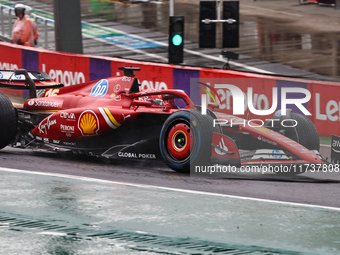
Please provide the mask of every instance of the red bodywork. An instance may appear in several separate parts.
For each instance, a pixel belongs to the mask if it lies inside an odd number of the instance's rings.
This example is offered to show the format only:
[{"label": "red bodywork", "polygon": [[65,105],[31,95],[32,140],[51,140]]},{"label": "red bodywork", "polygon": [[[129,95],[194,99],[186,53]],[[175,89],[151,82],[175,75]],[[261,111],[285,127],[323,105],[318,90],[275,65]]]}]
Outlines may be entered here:
[{"label": "red bodywork", "polygon": [[[168,117],[179,110],[174,100],[181,99],[185,104],[185,109],[198,109],[193,103],[185,92],[181,90],[139,90],[140,85],[131,68],[124,76],[108,78],[67,87],[57,87],[58,84],[48,81],[36,80],[35,85],[37,91],[44,91],[40,98],[32,96],[39,93],[30,89],[30,98],[24,101],[23,105],[13,104],[17,109],[22,120],[22,125],[21,129],[28,144],[34,141],[44,144],[48,148],[57,148],[73,146],[72,150],[88,150],[92,153],[96,149],[101,151],[97,155],[112,155],[125,148],[129,148],[139,140],[159,138],[159,134],[163,124]],[[211,143],[212,147],[211,157],[219,162],[238,165],[263,164],[321,163],[325,162],[319,155],[287,137],[267,128],[239,124],[232,126],[222,126],[222,135],[214,133]],[[230,123],[241,123],[245,120],[234,116],[216,112],[214,118],[226,120]],[[240,149],[256,151],[262,149],[267,149],[271,152],[265,152],[257,155],[272,155],[273,157],[252,156],[248,157],[241,155]],[[173,126],[168,137],[177,137],[177,133],[185,134],[188,128],[184,123]],[[6,83],[1,83],[1,87],[15,87],[27,89],[27,84],[23,85],[23,81],[11,81],[7,76]],[[177,149],[179,153],[172,153],[174,158],[179,159],[189,157],[190,152]],[[30,115],[31,127],[26,129],[26,114]],[[167,139],[168,146],[173,146],[177,142]],[[243,145],[255,144],[255,148],[243,148]],[[186,144],[191,145],[193,141],[188,136]],[[283,158],[280,149],[289,155]],[[152,144],[152,149],[159,149],[158,145]],[[275,151],[279,153],[277,157],[273,154]],[[150,128],[154,120],[154,129]],[[82,141],[92,141],[89,143],[82,143]],[[145,148],[141,142],[140,148]],[[95,140],[96,136],[102,140]],[[124,154],[127,158],[131,154]]]},{"label": "red bodywork", "polygon": [[306,2],[320,4],[335,5],[336,3],[336,1],[334,0],[309,0]]},{"label": "red bodywork", "polygon": [[[289,151],[293,154],[298,156],[302,160],[285,160],[284,163],[315,163],[315,164],[323,162],[317,154],[291,139],[279,133],[264,127],[255,127],[247,125],[244,125],[244,119],[230,115],[219,113],[215,113],[218,119],[228,120],[227,124],[228,123],[235,123],[233,127],[223,127],[223,132],[234,133],[239,133],[241,132],[249,134],[249,143],[252,138],[269,144],[268,145],[276,146]],[[259,159],[257,160],[252,160],[242,161],[242,164],[254,164],[277,163],[283,163],[283,160],[275,159]]]},{"label": "red bodywork", "polygon": [[129,93],[134,81],[137,85],[137,78],[126,76],[121,77],[114,77],[100,80],[96,83],[92,82],[62,88],[46,90],[43,97],[26,100],[23,107],[31,111],[45,113],[52,113],[39,124],[32,132],[41,137],[64,141],[72,141],[87,137],[104,135],[109,132],[127,122],[135,119],[142,112],[170,114],[176,110],[172,108],[170,101],[163,101],[163,106],[154,105],[145,99],[149,97],[161,97],[161,94],[171,94],[185,99],[190,107],[191,101],[184,91],[176,90],[163,90],[161,91],[151,90]]}]

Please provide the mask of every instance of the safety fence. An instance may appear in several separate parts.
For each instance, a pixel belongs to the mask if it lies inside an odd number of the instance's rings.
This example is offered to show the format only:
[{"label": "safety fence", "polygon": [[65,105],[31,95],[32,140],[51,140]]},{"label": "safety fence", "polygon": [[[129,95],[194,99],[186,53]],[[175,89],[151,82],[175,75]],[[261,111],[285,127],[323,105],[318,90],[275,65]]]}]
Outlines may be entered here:
[{"label": "safety fence", "polygon": [[[12,32],[12,28],[16,18],[14,10],[14,7],[8,5],[11,5],[9,4],[1,4],[0,2],[0,15],[1,29],[0,31],[1,39],[5,41],[9,42],[11,37]],[[40,35],[40,41],[43,41],[43,48],[48,49],[49,49],[49,31],[54,31],[54,21],[52,16],[50,17],[46,17],[46,13],[41,13],[45,15],[44,16],[34,13],[33,12],[30,16],[32,20],[34,20],[37,24],[39,29]]]},{"label": "safety fence", "polygon": [[[335,134],[340,135],[340,101],[339,97],[340,91],[340,83],[287,78],[239,72],[235,71],[190,67],[134,61],[116,58],[64,53],[0,42],[0,70],[12,70],[20,68],[24,68],[30,71],[44,71],[57,81],[63,83],[67,86],[117,75],[122,75],[117,68],[121,66],[134,66],[141,67],[141,71],[136,73],[143,89],[181,89],[192,95],[190,83],[193,78],[199,78],[206,82],[211,81],[210,85],[215,87],[217,81],[228,78],[228,82],[240,88],[245,95],[249,87],[253,89],[252,99],[254,106],[261,110],[270,108],[273,101],[272,87],[278,89],[278,106],[281,102],[281,89],[285,87],[304,88],[311,92],[311,99],[303,105],[311,114],[310,118],[316,126],[320,135],[330,135]],[[224,89],[218,89],[218,93],[222,102],[215,110],[224,112],[228,114],[233,114],[231,93]],[[271,117],[251,115],[252,119],[261,119]],[[292,98],[298,98],[302,95],[291,94]],[[201,103],[197,100],[196,105]]]}]

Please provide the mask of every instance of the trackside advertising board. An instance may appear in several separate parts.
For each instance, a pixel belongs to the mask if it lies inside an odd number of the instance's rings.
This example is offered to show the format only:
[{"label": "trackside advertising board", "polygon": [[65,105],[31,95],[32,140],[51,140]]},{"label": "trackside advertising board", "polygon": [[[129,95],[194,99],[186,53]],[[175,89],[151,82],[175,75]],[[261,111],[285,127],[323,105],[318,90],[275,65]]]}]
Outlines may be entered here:
[{"label": "trackside advertising board", "polygon": [[[275,102],[278,110],[284,105],[292,110],[307,115],[314,123],[320,135],[340,134],[340,100],[338,96],[340,92],[340,83],[330,82],[324,82],[276,77],[225,70],[218,70],[205,68],[183,67],[165,64],[149,63],[113,58],[64,53],[20,46],[2,42],[0,42],[0,70],[12,70],[24,68],[30,71],[44,71],[57,81],[62,83],[66,86],[124,74],[117,69],[121,66],[128,66],[141,67],[141,71],[136,74],[139,79],[143,89],[181,89],[190,95],[195,104],[202,105],[201,96],[204,88],[213,95],[207,97],[207,106],[213,106],[215,111],[234,114],[237,109],[233,109],[235,95],[230,89],[223,85],[228,78],[228,85],[235,85],[237,92],[242,91],[244,100],[244,108],[238,116],[245,119],[250,113],[252,118],[261,119],[266,119],[273,115],[270,110]],[[193,79],[197,84],[197,79],[202,83],[212,87],[197,88],[200,84],[194,85],[190,84]],[[256,109],[261,111],[262,115],[257,115]],[[212,93],[211,88],[216,90],[216,94]],[[249,108],[249,101],[254,106]],[[266,109],[269,114],[263,114]]]},{"label": "trackside advertising board", "polygon": [[49,52],[40,52],[38,58],[39,66],[39,70],[44,71],[58,83],[62,83],[66,86],[73,85],[80,83],[83,83],[90,80],[90,71],[89,67],[90,63],[90,57],[86,56],[78,55],[77,56],[66,54],[56,54]]},{"label": "trackside advertising board", "polygon": [[309,109],[312,114],[310,118],[317,128],[320,135],[331,135],[333,134],[340,135],[340,125],[339,127],[340,119],[340,98],[338,93],[340,92],[339,84],[335,83],[319,82],[308,82],[308,89],[312,95],[309,105]]}]

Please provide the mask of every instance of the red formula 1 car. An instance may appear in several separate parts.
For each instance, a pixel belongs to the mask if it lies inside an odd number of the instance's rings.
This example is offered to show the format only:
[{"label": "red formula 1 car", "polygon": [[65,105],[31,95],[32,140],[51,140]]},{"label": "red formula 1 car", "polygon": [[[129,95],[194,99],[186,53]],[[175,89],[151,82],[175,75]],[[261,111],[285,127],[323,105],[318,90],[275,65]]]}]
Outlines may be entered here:
[{"label": "red formula 1 car", "polygon": [[[316,129],[306,116],[292,114],[288,117],[299,121],[299,126],[292,128],[285,128],[275,125],[268,125],[268,128],[241,125],[242,119],[208,110],[208,114],[202,115],[199,106],[195,106],[187,94],[181,90],[140,90],[140,84],[134,73],[141,69],[133,67],[121,67],[120,70],[124,72],[124,76],[114,77],[67,87],[56,83],[44,72],[28,72],[24,69],[13,71],[0,71],[0,122],[0,148],[10,145],[19,148],[36,148],[57,151],[65,151],[96,156],[145,159],[162,159],[175,171],[188,172],[191,166],[213,164],[240,166],[245,165],[286,164],[321,163],[325,162],[318,153],[319,139]],[[239,123],[232,125],[222,125],[220,119],[227,119]],[[26,99],[20,102],[26,95]]]},{"label": "red formula 1 car", "polygon": [[299,0],[300,5],[301,4],[310,3],[320,4],[318,5],[334,6],[336,5],[336,0]]}]

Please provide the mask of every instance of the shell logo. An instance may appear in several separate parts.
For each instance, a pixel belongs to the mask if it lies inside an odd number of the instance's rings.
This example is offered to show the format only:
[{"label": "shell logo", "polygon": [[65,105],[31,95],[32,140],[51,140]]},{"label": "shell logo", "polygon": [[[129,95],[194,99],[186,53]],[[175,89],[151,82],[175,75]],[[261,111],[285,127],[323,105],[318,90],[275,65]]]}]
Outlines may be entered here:
[{"label": "shell logo", "polygon": [[99,130],[99,123],[97,115],[92,111],[90,110],[86,110],[88,111],[85,111],[80,115],[78,123],[78,127],[81,132],[83,136],[90,136],[97,135],[97,131]]}]

